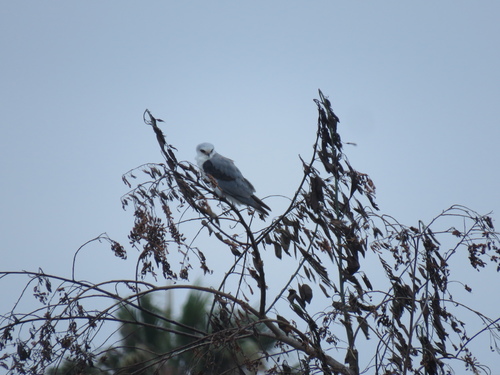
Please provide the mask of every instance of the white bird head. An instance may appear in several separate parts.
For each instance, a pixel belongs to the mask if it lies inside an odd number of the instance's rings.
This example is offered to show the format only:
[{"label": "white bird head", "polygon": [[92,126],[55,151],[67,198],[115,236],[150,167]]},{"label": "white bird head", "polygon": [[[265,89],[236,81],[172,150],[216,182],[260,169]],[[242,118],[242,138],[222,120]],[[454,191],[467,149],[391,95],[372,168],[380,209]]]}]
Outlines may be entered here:
[{"label": "white bird head", "polygon": [[214,146],[210,143],[205,142],[198,145],[196,148],[197,153],[196,158],[197,162],[200,167],[203,163],[211,158],[215,153]]}]

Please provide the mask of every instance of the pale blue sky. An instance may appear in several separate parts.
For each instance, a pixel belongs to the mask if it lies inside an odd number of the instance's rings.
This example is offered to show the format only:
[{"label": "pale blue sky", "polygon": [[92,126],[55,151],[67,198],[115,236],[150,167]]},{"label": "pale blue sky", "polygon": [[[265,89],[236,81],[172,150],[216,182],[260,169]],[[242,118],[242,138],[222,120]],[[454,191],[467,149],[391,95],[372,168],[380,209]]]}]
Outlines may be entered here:
[{"label": "pale blue sky", "polygon": [[[454,203],[466,204],[482,213],[500,214],[498,164],[500,81],[500,3],[496,1],[327,1],[148,1],[67,2],[3,1],[0,17],[1,131],[0,144],[2,269],[38,269],[69,276],[72,254],[81,244],[103,232],[125,243],[133,213],[121,211],[120,198],[127,190],[121,181],[121,174],[145,162],[162,162],[152,131],[141,123],[145,108],[166,121],[162,126],[169,141],[179,149],[179,158],[193,161],[197,143],[212,142],[220,153],[234,159],[262,196],[277,194],[290,195],[302,174],[298,154],[308,158],[314,140],[317,88],[329,96],[341,121],[340,131],[344,141],[355,142],[358,146],[345,148],[353,166],[374,178],[380,209],[410,224],[429,219]],[[79,266],[81,278],[119,277],[133,269],[132,262],[119,266],[105,246],[89,249]],[[268,200],[278,215],[281,202]]]}]

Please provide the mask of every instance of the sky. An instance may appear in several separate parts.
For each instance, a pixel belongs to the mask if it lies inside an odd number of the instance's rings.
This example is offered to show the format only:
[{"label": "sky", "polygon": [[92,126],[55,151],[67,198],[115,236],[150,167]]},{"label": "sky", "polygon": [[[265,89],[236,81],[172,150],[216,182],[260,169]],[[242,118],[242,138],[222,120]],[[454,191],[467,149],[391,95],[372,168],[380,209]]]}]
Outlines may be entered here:
[{"label": "sky", "polygon": [[[493,211],[494,220],[500,213],[497,141],[500,137],[498,110],[500,99],[500,4],[496,1],[350,1],[184,1],[156,1],[140,2],[111,0],[106,2],[47,2],[27,1],[3,2],[0,17],[0,104],[0,144],[1,256],[1,270],[38,270],[70,277],[73,254],[82,244],[104,232],[125,244],[133,220],[131,211],[122,211],[120,197],[129,190],[121,181],[122,173],[148,162],[163,162],[154,135],[141,119],[145,108],[166,122],[161,125],[169,142],[178,149],[178,159],[194,162],[196,144],[211,141],[220,153],[233,159],[256,188],[258,196],[291,195],[301,177],[300,156],[309,158],[314,140],[317,114],[314,102],[319,88],[329,97],[340,120],[341,139],[358,145],[344,148],[354,168],[371,176],[377,187],[377,201],[382,211],[409,225],[426,222],[453,204],[464,204],[483,214]],[[96,280],[133,275],[134,262],[119,262],[104,245],[92,244],[79,253],[76,273],[81,279]],[[282,204],[277,198],[266,201],[277,216]],[[2,286],[0,294],[10,296],[11,290]]]}]

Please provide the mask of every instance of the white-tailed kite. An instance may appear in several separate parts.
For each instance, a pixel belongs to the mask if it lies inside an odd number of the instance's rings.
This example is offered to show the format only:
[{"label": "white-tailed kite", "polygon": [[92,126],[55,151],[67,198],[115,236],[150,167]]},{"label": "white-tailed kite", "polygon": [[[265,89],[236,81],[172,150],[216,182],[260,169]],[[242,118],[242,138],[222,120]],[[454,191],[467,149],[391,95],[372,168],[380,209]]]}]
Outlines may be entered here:
[{"label": "white-tailed kite", "polygon": [[218,187],[216,190],[217,194],[223,195],[232,202],[238,204],[244,204],[252,207],[266,216],[271,209],[267,205],[254,195],[255,189],[253,185],[246,179],[235,165],[233,161],[215,152],[213,144],[207,143],[203,143],[198,145],[196,149],[197,153],[196,160],[199,167],[204,175],[211,176],[216,182]]}]

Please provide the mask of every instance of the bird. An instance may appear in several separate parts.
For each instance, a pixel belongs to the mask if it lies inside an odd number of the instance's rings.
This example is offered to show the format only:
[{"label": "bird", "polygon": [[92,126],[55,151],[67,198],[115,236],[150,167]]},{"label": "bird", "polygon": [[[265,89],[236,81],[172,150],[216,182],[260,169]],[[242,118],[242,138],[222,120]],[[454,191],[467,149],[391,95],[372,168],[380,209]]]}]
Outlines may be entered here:
[{"label": "bird", "polygon": [[217,194],[226,198],[232,203],[239,205],[246,205],[252,207],[263,215],[268,215],[272,209],[254,195],[255,189],[253,185],[243,176],[232,160],[221,155],[216,152],[213,144],[206,142],[198,145],[196,148],[197,153],[196,158],[197,163],[202,173],[203,177],[212,177],[217,184],[216,191]]}]

